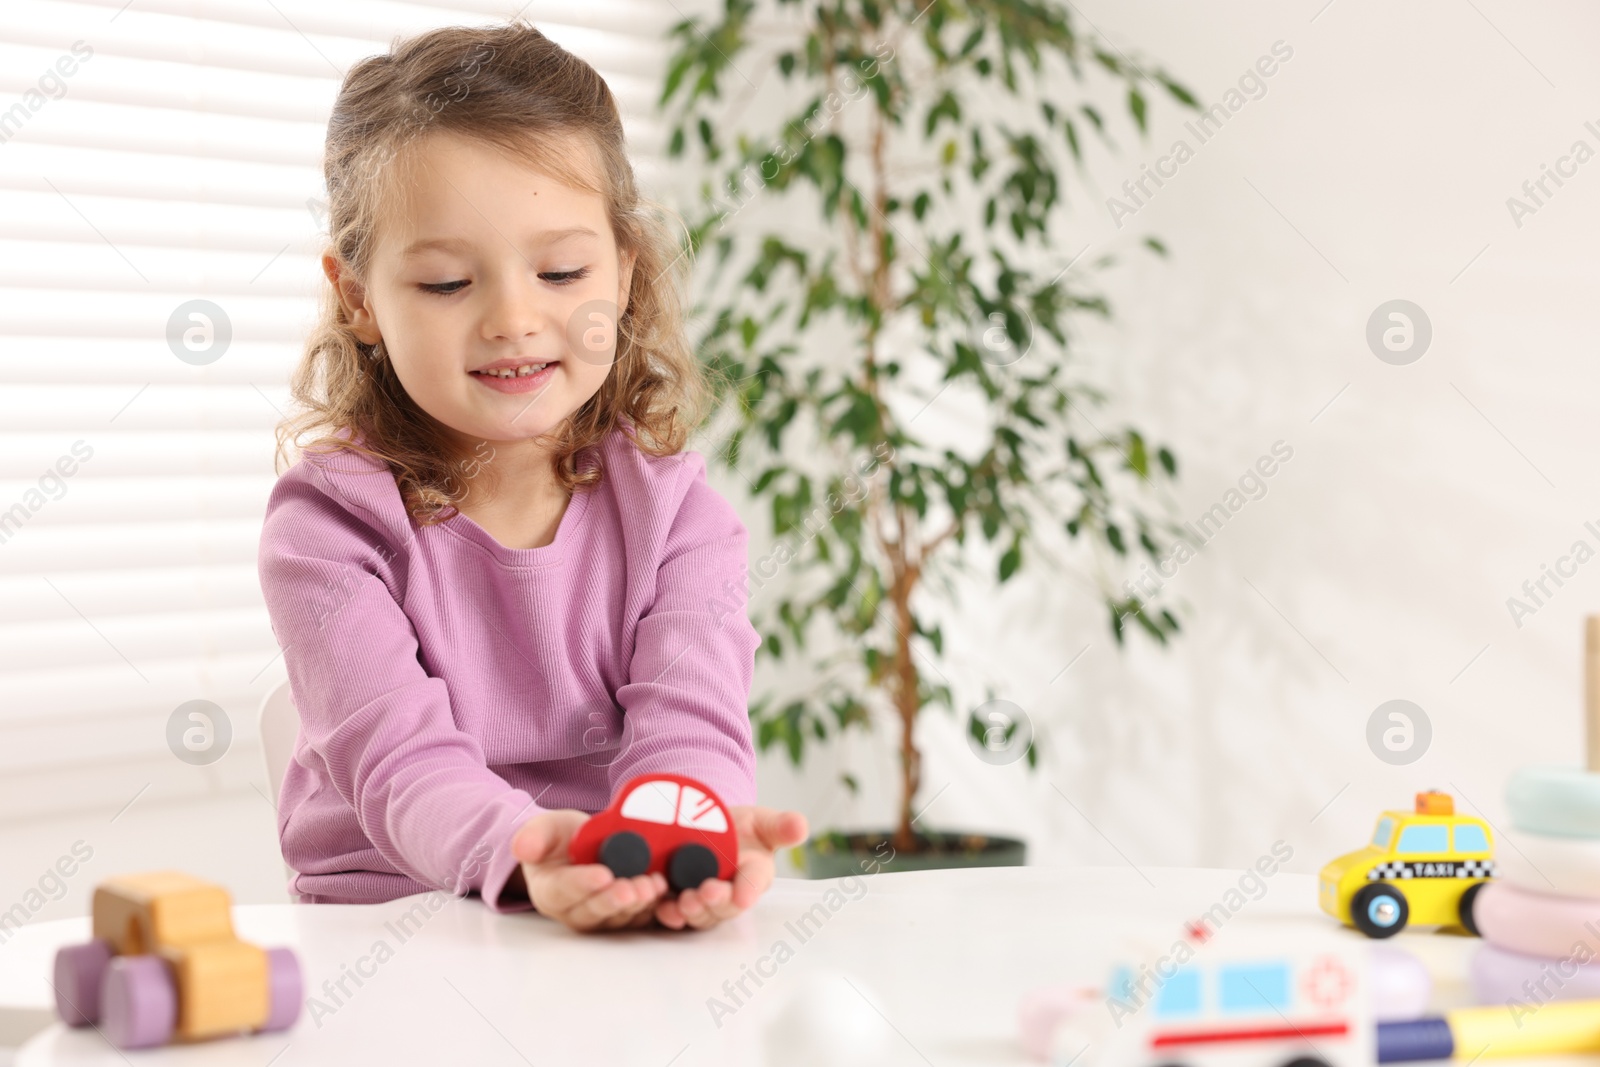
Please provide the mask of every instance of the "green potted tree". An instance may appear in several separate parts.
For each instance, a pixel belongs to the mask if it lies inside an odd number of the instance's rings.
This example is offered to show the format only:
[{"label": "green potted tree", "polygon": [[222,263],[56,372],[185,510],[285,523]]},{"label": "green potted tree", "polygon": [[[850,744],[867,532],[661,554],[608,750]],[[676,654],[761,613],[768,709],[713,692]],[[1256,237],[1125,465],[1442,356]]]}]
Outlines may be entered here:
[{"label": "green potted tree", "polygon": [[[1045,527],[1058,523],[1093,574],[1118,643],[1131,624],[1164,645],[1179,627],[1170,611],[1118,585],[1115,574],[1176,530],[1157,490],[1177,473],[1173,453],[1127,425],[1102,433],[1089,411],[1105,399],[1072,364],[1068,325],[1079,315],[1110,316],[1106,299],[1081,287],[1077,262],[1059,244],[1071,165],[1081,166],[1089,132],[1110,146],[1112,130],[1090,92],[1109,83],[1142,136],[1150,97],[1161,90],[1190,108],[1195,98],[1165,73],[1080,30],[1055,0],[725,0],[719,16],[688,18],[677,26],[660,103],[670,122],[669,153],[714,174],[688,217],[688,249],[707,268],[697,280],[702,352],[720,386],[718,459],[770,502],[775,549],[750,567],[749,610],[769,658],[803,662],[814,681],[798,694],[761,696],[750,709],[759,748],[782,745],[797,766],[809,745],[888,713],[900,726],[898,823],[880,832],[819,832],[806,846],[801,865],[813,877],[857,872],[892,846],[894,868],[1023,863],[1023,842],[994,835],[930,831],[914,825],[923,772],[914,724],[936,702],[955,714],[959,698],[928,669],[944,654],[945,635],[931,608],[952,598],[949,577],[981,555],[1000,584],[1021,574]],[[993,701],[966,713],[975,752],[993,762],[1038,758],[1027,720]],[[982,443],[967,450],[930,436],[939,420],[922,414],[948,388]],[[755,130],[744,119],[762,89],[781,99],[782,120]],[[820,652],[819,629],[831,629],[831,649]]]}]

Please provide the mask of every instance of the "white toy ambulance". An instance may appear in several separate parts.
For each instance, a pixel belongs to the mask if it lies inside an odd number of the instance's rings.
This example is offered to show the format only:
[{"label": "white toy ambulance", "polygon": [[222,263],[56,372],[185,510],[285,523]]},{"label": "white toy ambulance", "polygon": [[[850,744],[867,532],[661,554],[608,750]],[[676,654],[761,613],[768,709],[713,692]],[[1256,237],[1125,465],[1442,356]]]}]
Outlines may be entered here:
[{"label": "white toy ambulance", "polygon": [[1084,1012],[1056,1032],[1051,1054],[1052,1067],[1225,1067],[1369,1067],[1376,1061],[1366,946],[1347,937],[1311,936],[1298,931],[1277,938],[1221,937],[1196,944],[1191,940],[1178,940],[1163,957],[1147,952],[1112,970],[1104,1011]]}]

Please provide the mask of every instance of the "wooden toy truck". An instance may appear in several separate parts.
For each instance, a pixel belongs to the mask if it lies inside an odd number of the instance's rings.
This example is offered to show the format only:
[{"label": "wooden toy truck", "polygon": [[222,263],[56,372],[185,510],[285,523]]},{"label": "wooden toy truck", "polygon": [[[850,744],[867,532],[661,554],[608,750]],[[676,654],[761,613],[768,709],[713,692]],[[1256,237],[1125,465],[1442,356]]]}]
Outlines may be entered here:
[{"label": "wooden toy truck", "polygon": [[296,955],[288,948],[264,949],[238,939],[233,930],[230,895],[224,888],[173,870],[111,877],[96,887],[92,907],[93,940],[59,950],[53,970],[58,1015],[70,1026],[94,1025],[116,1048],[131,1049],[247,1032],[287,1029],[297,1019],[303,999],[301,969]]}]

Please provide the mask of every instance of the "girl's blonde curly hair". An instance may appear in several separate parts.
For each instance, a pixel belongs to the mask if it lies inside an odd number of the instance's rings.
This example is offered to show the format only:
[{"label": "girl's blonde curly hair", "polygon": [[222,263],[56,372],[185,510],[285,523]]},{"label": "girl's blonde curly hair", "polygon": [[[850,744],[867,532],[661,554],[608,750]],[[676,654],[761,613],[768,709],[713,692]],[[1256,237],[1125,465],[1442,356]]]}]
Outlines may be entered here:
[{"label": "girl's blonde curly hair", "polygon": [[[574,186],[601,193],[620,253],[635,256],[628,306],[618,320],[615,361],[600,390],[549,435],[557,477],[568,492],[600,482],[600,464],[580,465],[577,457],[617,428],[652,456],[676,455],[705,417],[712,399],[710,374],[694,355],[684,333],[682,291],[688,263],[660,213],[637,193],[619,112],[609,87],[593,68],[520,19],[492,26],[440,28],[398,41],[389,53],[366,58],[348,71],[332,111],[322,160],[327,191],[329,254],[338,257],[341,273],[366,284],[381,218],[402,201],[418,145],[428,133],[446,131],[479,139]],[[353,449],[386,462],[413,519],[423,525],[449,520],[471,486],[443,428],[408,396],[379,344],[367,345],[355,337],[334,284],[325,278],[318,318],[290,381],[291,397],[300,410],[278,423],[275,468],[280,474],[292,461],[291,453]],[[599,164],[600,188],[570,151],[573,134],[587,139]]]}]

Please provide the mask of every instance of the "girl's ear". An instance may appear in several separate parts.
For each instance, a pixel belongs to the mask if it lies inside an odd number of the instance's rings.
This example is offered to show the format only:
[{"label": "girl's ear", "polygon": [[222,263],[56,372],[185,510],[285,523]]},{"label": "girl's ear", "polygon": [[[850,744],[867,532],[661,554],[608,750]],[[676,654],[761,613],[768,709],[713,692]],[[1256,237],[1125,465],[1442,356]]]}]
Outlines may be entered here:
[{"label": "girl's ear", "polygon": [[365,290],[358,280],[343,270],[337,257],[330,253],[322,256],[322,265],[325,275],[333,285],[350,323],[352,331],[360,341],[366,344],[376,344],[381,338],[373,312],[367,299]]}]

